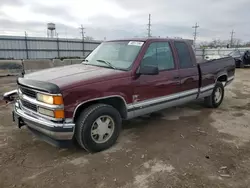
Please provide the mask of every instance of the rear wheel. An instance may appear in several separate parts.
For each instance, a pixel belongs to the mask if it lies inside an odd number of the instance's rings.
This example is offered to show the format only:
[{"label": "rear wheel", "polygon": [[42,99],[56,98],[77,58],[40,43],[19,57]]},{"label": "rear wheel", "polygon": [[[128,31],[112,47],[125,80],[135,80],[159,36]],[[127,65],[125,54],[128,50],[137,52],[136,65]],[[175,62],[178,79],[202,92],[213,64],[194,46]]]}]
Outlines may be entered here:
[{"label": "rear wheel", "polygon": [[103,104],[96,104],[89,107],[80,114],[77,120],[76,125],[76,134],[75,134],[78,144],[83,148],[90,152],[98,152],[106,149],[112,146],[116,141],[119,135],[121,128],[121,117],[119,113],[116,109],[109,105]]},{"label": "rear wheel", "polygon": [[221,82],[217,82],[215,86],[211,95],[207,97],[205,97],[204,101],[207,107],[214,108],[215,108],[219,107],[222,102],[224,98],[224,87],[222,83]]}]

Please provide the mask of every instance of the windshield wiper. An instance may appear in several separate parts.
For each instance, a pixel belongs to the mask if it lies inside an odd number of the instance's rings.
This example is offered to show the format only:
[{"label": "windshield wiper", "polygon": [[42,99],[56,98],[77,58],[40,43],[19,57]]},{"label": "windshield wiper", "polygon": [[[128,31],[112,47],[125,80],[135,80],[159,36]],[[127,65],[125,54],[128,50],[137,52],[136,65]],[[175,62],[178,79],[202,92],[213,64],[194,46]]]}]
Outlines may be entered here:
[{"label": "windshield wiper", "polygon": [[114,69],[118,69],[116,67],[109,62],[101,59],[100,59],[96,60],[96,61],[104,63],[110,67]]}]

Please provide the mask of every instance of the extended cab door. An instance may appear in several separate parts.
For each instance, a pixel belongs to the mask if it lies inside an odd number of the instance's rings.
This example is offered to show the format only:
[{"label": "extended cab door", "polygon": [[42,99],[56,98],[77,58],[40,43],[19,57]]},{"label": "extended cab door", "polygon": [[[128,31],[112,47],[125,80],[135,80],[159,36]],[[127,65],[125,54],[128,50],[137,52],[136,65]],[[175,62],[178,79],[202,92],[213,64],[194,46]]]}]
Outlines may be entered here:
[{"label": "extended cab door", "polygon": [[184,103],[196,99],[198,94],[199,86],[199,74],[197,65],[195,59],[194,54],[190,45],[183,41],[173,41],[178,58],[179,70],[181,84],[179,98],[180,96],[180,102]]},{"label": "extended cab door", "polygon": [[134,115],[137,116],[150,113],[154,111],[160,110],[167,107],[167,106],[171,106],[171,103],[178,98],[177,94],[180,90],[180,84],[179,73],[173,56],[172,49],[170,43],[166,41],[167,42],[152,42],[148,47],[140,64],[140,67],[146,65],[158,66],[159,70],[159,75],[141,75],[132,81],[133,86],[133,107]]}]

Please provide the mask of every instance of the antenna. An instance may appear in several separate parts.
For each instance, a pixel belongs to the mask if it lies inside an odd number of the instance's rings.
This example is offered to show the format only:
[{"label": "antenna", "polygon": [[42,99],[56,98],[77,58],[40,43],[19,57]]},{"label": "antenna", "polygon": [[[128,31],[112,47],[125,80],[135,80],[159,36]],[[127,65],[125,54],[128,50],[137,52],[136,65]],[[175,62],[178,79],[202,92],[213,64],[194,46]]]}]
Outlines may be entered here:
[{"label": "antenna", "polygon": [[197,30],[199,27],[199,25],[197,23],[193,26],[191,27],[194,28],[194,48],[195,48],[197,36]]},{"label": "antenna", "polygon": [[153,36],[151,34],[151,25],[152,27],[151,22],[151,14],[149,14],[148,22],[147,26],[148,24],[148,30],[147,28],[148,32],[148,37],[149,37]]}]

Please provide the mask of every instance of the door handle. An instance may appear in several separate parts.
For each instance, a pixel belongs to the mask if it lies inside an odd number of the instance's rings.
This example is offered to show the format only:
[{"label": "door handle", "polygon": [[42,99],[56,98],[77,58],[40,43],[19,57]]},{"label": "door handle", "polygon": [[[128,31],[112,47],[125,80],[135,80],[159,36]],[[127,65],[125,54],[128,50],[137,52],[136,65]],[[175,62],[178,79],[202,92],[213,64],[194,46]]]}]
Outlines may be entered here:
[{"label": "door handle", "polygon": [[174,79],[179,79],[181,77],[177,76],[174,76]]}]

